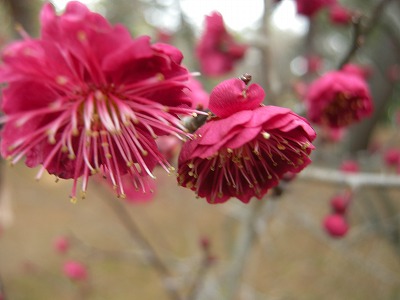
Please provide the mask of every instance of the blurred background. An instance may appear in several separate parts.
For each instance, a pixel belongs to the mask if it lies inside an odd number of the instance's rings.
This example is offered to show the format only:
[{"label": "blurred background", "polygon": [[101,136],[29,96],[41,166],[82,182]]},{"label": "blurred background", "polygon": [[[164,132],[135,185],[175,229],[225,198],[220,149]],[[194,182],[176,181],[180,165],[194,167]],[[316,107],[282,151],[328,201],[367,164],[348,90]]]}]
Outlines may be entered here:
[{"label": "blurred background", "polygon": [[[400,86],[399,82],[400,48],[400,1],[351,0],[340,3],[370,21],[382,3],[386,3],[373,27],[364,38],[362,46],[351,56],[351,61],[369,69],[368,81],[375,103],[375,111],[372,117],[351,127],[336,141],[319,129],[311,170],[268,194],[262,206],[244,204],[234,199],[222,205],[210,205],[203,199],[197,199],[191,191],[178,187],[174,176],[168,176],[161,170],[156,170],[157,184],[152,200],[126,201],[116,199],[109,188],[92,181],[86,199],[72,205],[68,197],[72,182],[66,181],[55,182],[54,177],[46,175],[37,183],[34,179],[37,170],[25,167],[23,163],[10,168],[4,161],[1,166],[0,217],[0,292],[0,300],[89,299],[170,299],[165,290],[172,286],[191,299],[227,299],[227,285],[238,282],[230,299],[400,299],[400,166],[392,167],[385,159],[386,150],[400,148]],[[103,15],[112,23],[121,23],[128,27],[133,36],[150,35],[154,42],[163,41],[175,45],[184,53],[184,65],[192,72],[202,71],[193,50],[203,31],[204,17],[214,11],[221,12],[228,30],[236,40],[249,46],[245,56],[230,73],[217,77],[197,76],[208,93],[220,81],[248,72],[267,92],[265,103],[289,107],[299,114],[304,114],[301,88],[325,72],[337,68],[353,44],[354,26],[333,24],[325,11],[311,19],[297,14],[295,1],[240,0],[86,0],[81,2]],[[0,0],[0,48],[20,36],[15,28],[18,23],[33,37],[39,36],[39,12],[44,0]],[[336,194],[350,191],[353,197],[347,215],[349,231],[342,237],[332,237],[323,225],[323,220],[332,210],[331,200]],[[148,253],[141,240],[133,236],[110,201],[118,201],[173,274],[166,276],[149,261]],[[356,162],[361,180],[364,174],[378,174],[396,183],[391,185],[355,184],[332,176],[344,163]],[[70,280],[63,269],[65,261],[80,261],[88,274],[84,280]],[[53,4],[61,13],[68,0],[53,0]],[[314,170],[322,170],[329,176],[319,176]],[[56,242],[62,238],[65,246]]]}]

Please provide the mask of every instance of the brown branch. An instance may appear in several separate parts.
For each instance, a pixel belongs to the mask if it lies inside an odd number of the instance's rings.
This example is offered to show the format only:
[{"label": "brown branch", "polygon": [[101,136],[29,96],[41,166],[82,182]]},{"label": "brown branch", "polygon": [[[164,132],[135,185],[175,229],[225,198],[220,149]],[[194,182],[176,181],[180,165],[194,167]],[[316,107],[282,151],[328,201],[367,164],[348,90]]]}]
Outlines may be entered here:
[{"label": "brown branch", "polygon": [[6,296],[4,284],[2,279],[0,276],[0,297],[2,300],[6,300],[7,298]]},{"label": "brown branch", "polygon": [[261,54],[259,67],[261,77],[259,81],[261,82],[267,96],[266,99],[269,105],[277,105],[277,80],[276,76],[275,67],[273,64],[273,60],[271,48],[271,33],[270,18],[273,10],[272,7],[272,0],[263,0],[264,6],[263,14],[261,19],[262,23],[259,29],[262,42],[259,48],[260,54]]},{"label": "brown branch", "polygon": [[202,258],[199,269],[198,270],[192,282],[192,284],[188,290],[189,290],[188,294],[185,300],[195,300],[197,297],[205,279],[207,272],[213,263],[214,263],[214,259],[210,252],[210,248],[209,245],[207,245],[202,247],[203,253]]},{"label": "brown branch", "polygon": [[225,285],[225,295],[224,299],[230,300],[235,298],[235,296],[240,288],[241,279],[245,266],[246,261],[249,257],[255,241],[256,235],[254,227],[255,222],[259,213],[262,209],[262,207],[266,201],[264,200],[253,199],[253,201],[249,203],[247,209],[242,211],[242,218],[240,222],[240,226],[239,231],[235,240],[235,244],[233,246],[233,256],[229,267],[226,274]]},{"label": "brown branch", "polygon": [[123,205],[119,199],[112,199],[109,197],[105,197],[107,202],[112,209],[118,217],[119,220],[129,233],[133,240],[138,241],[144,250],[145,250],[147,262],[155,269],[160,276],[163,281],[164,287],[170,299],[175,300],[180,300],[181,298],[180,294],[175,286],[167,282],[167,279],[172,277],[170,270],[160,257],[154,248],[140,229],[128,213]]},{"label": "brown branch", "polygon": [[353,56],[361,46],[362,45],[364,41],[363,32],[361,28],[361,17],[356,15],[353,19],[352,23],[353,27],[353,38],[351,46],[348,50],[347,54],[344,57],[340,63],[338,69],[340,69],[346,64],[350,61]]},{"label": "brown branch", "polygon": [[378,23],[383,13],[385,8],[392,0],[382,0],[375,8],[369,21],[365,26],[362,26],[362,16],[355,16],[353,19],[353,30],[354,30],[352,43],[347,53],[339,64],[338,70],[340,69],[347,63],[348,63],[355,54],[361,47],[364,43],[366,39],[371,33],[375,27]]}]

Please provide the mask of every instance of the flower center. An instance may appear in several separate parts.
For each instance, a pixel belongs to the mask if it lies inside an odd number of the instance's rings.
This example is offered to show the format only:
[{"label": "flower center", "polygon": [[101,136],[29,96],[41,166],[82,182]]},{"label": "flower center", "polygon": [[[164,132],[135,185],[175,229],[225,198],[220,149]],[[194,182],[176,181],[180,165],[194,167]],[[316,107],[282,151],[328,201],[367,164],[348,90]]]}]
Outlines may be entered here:
[{"label": "flower center", "polygon": [[244,196],[254,195],[259,198],[263,195],[263,191],[277,185],[281,177],[288,171],[294,171],[299,168],[302,168],[305,164],[312,145],[307,141],[297,141],[291,138],[283,137],[278,134],[270,133],[264,131],[254,140],[236,149],[225,148],[220,150],[212,156],[205,159],[196,158],[191,160],[184,168],[180,170],[180,175],[178,179],[180,184],[196,191],[199,196],[204,196],[204,191],[211,191],[210,202],[214,203],[218,198],[222,198],[226,195],[239,197]]},{"label": "flower center", "polygon": [[324,118],[326,123],[337,123],[338,126],[345,126],[351,123],[357,119],[357,112],[364,107],[362,100],[356,97],[352,97],[341,92],[339,92],[336,96],[334,100],[325,108],[324,112],[325,118]]}]

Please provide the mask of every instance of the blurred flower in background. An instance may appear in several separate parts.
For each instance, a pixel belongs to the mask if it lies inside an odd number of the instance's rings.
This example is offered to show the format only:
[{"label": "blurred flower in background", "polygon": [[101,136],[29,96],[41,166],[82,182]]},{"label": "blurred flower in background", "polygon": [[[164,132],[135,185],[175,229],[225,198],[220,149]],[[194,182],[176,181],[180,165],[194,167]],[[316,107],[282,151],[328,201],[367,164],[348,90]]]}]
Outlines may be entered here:
[{"label": "blurred flower in background", "polygon": [[373,108],[372,98],[368,86],[363,78],[357,75],[344,71],[330,71],[314,81],[309,87],[306,98],[307,110],[307,116],[310,121],[320,125],[335,128],[339,128],[348,126],[365,118],[371,115]]},{"label": "blurred flower in background", "polygon": [[298,14],[303,15],[308,17],[312,17],[316,14],[322,9],[328,7],[336,2],[336,0],[296,0],[297,10]]},{"label": "blurred flower in background", "polygon": [[80,262],[71,260],[64,262],[63,269],[64,275],[70,279],[76,281],[86,281],[88,278],[88,274],[86,266]]},{"label": "blurred flower in background", "polygon": [[246,52],[247,45],[237,43],[231,34],[229,34],[225,27],[222,15],[217,12],[213,12],[210,16],[206,16],[205,23],[205,28],[201,37],[196,46],[196,54],[199,60],[202,73],[208,76],[218,76],[223,75],[233,70],[235,63],[243,58]]}]

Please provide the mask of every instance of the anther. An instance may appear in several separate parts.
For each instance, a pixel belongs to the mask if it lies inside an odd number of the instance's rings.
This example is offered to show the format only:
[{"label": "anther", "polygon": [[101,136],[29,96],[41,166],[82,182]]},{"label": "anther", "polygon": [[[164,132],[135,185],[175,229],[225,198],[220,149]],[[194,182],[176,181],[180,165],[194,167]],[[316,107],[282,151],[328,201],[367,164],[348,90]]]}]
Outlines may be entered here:
[{"label": "anther", "polygon": [[56,77],[56,80],[57,84],[61,85],[65,85],[68,81],[68,78],[65,76],[60,75]]},{"label": "anther", "polygon": [[82,42],[85,41],[86,41],[87,37],[85,32],[81,30],[81,31],[78,32],[77,35],[78,40]]},{"label": "anther", "polygon": [[268,139],[272,136],[270,134],[266,132],[262,132],[262,134],[263,138]]}]

